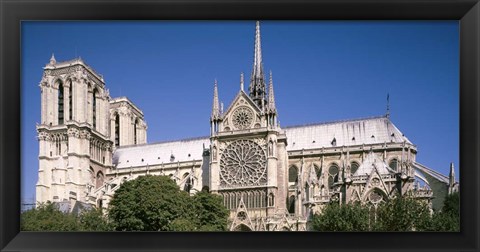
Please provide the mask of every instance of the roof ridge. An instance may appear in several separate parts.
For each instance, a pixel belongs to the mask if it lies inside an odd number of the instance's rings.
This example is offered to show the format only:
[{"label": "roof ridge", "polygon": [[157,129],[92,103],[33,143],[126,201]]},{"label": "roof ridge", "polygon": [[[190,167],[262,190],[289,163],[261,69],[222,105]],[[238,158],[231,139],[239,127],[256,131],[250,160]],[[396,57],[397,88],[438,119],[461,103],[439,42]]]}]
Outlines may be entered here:
[{"label": "roof ridge", "polygon": [[350,119],[343,119],[331,121],[321,122],[310,123],[304,124],[294,125],[282,127],[284,129],[302,127],[315,126],[320,125],[333,124],[337,123],[350,122],[366,120],[378,119],[383,118],[388,119],[385,115],[381,115],[379,116],[373,116],[360,118]]},{"label": "roof ridge", "polygon": [[203,139],[209,139],[209,136],[203,136],[199,137],[195,137],[180,139],[173,140],[169,140],[159,141],[150,143],[131,145],[126,145],[117,147],[117,149],[131,148],[136,147],[140,147],[150,145],[162,144],[169,143],[187,141],[191,141]]}]

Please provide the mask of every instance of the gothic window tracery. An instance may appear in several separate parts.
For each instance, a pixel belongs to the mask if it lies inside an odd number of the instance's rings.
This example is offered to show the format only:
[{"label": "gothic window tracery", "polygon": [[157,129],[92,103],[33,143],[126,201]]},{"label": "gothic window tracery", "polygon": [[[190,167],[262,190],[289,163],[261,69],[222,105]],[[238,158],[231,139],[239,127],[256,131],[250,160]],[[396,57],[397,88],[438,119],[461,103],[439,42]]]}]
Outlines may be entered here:
[{"label": "gothic window tracery", "polygon": [[333,164],[329,167],[328,174],[328,184],[329,188],[332,188],[334,183],[338,181],[338,178],[339,168],[337,164]]},{"label": "gothic window tracery", "polygon": [[360,165],[356,162],[355,161],[351,163],[351,174],[353,175],[358,169]]},{"label": "gothic window tracery", "polygon": [[234,111],[233,114],[232,118],[233,124],[236,128],[241,130],[250,127],[253,121],[254,115],[253,111],[249,108],[245,106],[241,106]]},{"label": "gothic window tracery", "polygon": [[389,162],[389,166],[392,170],[397,171],[398,167],[398,160],[395,158],[394,158]]},{"label": "gothic window tracery", "polygon": [[266,175],[266,157],[264,149],[258,144],[251,140],[238,140],[229,144],[221,154],[220,166],[221,186],[225,187],[240,186],[262,185],[266,183],[267,180]]}]

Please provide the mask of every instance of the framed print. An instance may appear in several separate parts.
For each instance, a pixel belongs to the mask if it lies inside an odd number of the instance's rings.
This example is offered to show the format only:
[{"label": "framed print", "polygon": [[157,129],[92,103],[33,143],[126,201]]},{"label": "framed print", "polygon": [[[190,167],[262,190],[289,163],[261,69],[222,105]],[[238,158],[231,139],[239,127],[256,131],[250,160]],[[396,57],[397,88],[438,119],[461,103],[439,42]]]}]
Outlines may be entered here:
[{"label": "framed print", "polygon": [[394,251],[422,250],[473,251],[478,250],[478,142],[478,109],[479,7],[476,1],[303,2],[277,1],[259,2],[152,2],[106,1],[22,2],[2,1],[1,142],[1,251],[102,250],[336,250],[341,251],[383,249]]}]

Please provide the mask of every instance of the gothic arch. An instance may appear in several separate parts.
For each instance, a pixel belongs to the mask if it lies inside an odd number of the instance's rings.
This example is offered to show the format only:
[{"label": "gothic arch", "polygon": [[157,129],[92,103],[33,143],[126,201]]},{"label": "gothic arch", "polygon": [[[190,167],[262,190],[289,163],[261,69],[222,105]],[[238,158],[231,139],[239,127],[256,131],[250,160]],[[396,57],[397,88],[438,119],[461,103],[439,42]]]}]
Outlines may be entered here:
[{"label": "gothic arch", "polygon": [[97,123],[97,114],[96,116],[98,104],[97,103],[97,97],[99,92],[98,91],[97,87],[94,87],[92,93],[92,120],[93,128],[96,129]]},{"label": "gothic arch", "polygon": [[396,157],[394,157],[390,159],[388,163],[389,168],[390,168],[395,171],[398,171],[398,158]]},{"label": "gothic arch", "polygon": [[291,213],[295,213],[295,202],[296,200],[294,195],[292,195],[289,197],[288,204],[288,212]]},{"label": "gothic arch", "polygon": [[98,188],[102,186],[104,182],[104,176],[103,172],[99,171],[98,170],[96,177],[96,188]]},{"label": "gothic arch", "polygon": [[360,166],[360,163],[356,161],[352,161],[350,164],[351,170],[350,170],[352,175],[357,171]]},{"label": "gothic arch", "polygon": [[328,176],[328,187],[330,188],[332,187],[334,183],[338,181],[338,175],[340,170],[340,166],[335,162],[332,162],[327,166],[328,168],[327,172]]},{"label": "gothic arch", "polygon": [[120,144],[120,117],[118,112],[116,110],[114,113],[114,143],[117,148]]},{"label": "gothic arch", "polygon": [[90,176],[90,180],[91,184],[94,184],[95,182],[95,174],[94,170],[90,165],[89,172]]},{"label": "gothic arch", "polygon": [[59,84],[62,84],[62,86],[64,82],[63,78],[59,77],[61,76],[57,76],[52,80],[52,84],[51,86],[52,88],[57,89],[59,88]]},{"label": "gothic arch", "polygon": [[235,231],[253,231],[252,228],[251,228],[245,224],[242,224],[244,223],[238,225],[232,230]]},{"label": "gothic arch", "polygon": [[288,182],[291,183],[297,183],[298,181],[298,169],[295,165],[291,165],[288,170]]},{"label": "gothic arch", "polygon": [[134,128],[133,126],[134,130],[134,144],[137,144],[138,142],[138,134],[137,127],[139,127],[139,121],[138,117],[135,117],[134,120]]}]

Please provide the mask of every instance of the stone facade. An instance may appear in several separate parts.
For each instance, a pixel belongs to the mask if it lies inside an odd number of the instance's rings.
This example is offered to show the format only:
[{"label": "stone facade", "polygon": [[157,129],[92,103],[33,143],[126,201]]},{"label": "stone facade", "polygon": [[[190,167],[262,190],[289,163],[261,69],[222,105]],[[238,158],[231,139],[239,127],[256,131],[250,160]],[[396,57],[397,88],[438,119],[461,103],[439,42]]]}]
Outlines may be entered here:
[{"label": "stone facade", "polygon": [[237,96],[224,112],[219,103],[218,86],[215,81],[209,136],[176,141],[147,144],[147,126],[142,111],[126,97],[111,98],[102,77],[80,59],[58,63],[53,56],[44,69],[44,74],[40,83],[41,95],[41,123],[37,126],[39,145],[39,176],[37,186],[37,201],[69,202],[72,206],[77,201],[105,208],[116,191],[124,181],[148,174],[169,176],[184,190],[193,194],[205,188],[223,197],[225,206],[230,210],[231,230],[249,230],[292,231],[307,230],[310,217],[331,201],[343,204],[357,201],[370,206],[374,211],[380,202],[409,194],[438,208],[446,194],[458,190],[452,167],[448,177],[416,162],[417,149],[390,120],[387,112],[385,116],[280,128],[275,101],[272,72],[265,80],[261,51],[260,26],[256,23],[254,60],[248,90],[244,90],[244,78],[242,73]]}]

